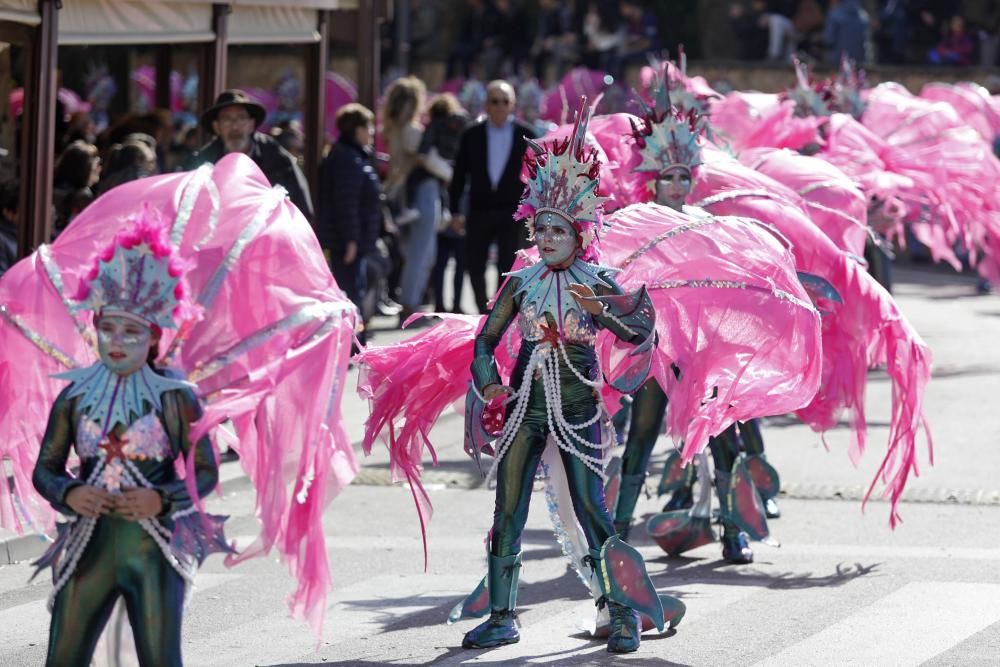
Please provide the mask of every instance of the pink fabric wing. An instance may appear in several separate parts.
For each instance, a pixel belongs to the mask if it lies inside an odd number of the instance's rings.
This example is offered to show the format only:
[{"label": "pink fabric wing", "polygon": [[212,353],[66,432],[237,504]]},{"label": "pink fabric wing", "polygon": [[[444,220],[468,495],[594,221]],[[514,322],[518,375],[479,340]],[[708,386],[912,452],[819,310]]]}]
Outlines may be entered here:
[{"label": "pink fabric wing", "polygon": [[[604,262],[624,269],[615,277],[627,292],[646,286],[656,307],[658,342],[652,374],[670,397],[667,432],[684,444],[683,455],[688,462],[707,445],[709,436],[716,435],[736,421],[796,410],[808,404],[819,385],[821,365],[819,317],[796,277],[794,261],[785,241],[773,231],[752,220],[721,217],[692,217],[652,203],[620,209],[609,218],[610,227],[603,244]],[[613,374],[607,338],[600,345],[604,373]],[[671,364],[680,368],[680,378],[675,377]]]},{"label": "pink fabric wing", "polygon": [[897,506],[910,472],[917,473],[916,448],[917,431],[924,426],[932,461],[931,441],[923,413],[923,394],[931,372],[931,352],[908,323],[892,299],[857,262],[841,251],[810,221],[803,204],[793,192],[777,182],[734,161],[720,159],[702,167],[692,197],[696,204],[716,214],[749,216],[773,225],[790,240],[798,269],[821,276],[833,284],[843,299],[823,321],[823,382],[812,403],[795,414],[817,431],[825,431],[838,423],[840,412],[846,410],[855,436],[849,455],[856,461],[864,451],[866,436],[864,401],[867,369],[884,364],[893,385],[893,408],[888,448],[878,476],[887,486],[886,493],[892,501],[890,520],[893,526],[898,519]]},{"label": "pink fabric wing", "polygon": [[[242,464],[258,491],[257,506],[262,525],[261,537],[236,560],[278,549],[300,584],[289,604],[319,631],[330,581],[321,516],[328,503],[357,473],[357,463],[340,419],[340,404],[356,312],[333,280],[311,228],[294,206],[275,189],[247,156],[233,155],[199,171],[153,177],[118,186],[91,205],[53,242],[17,265],[0,280],[0,297],[12,315],[0,320],[0,338],[5,350],[18,350],[16,374],[25,381],[17,395],[9,384],[0,389],[0,405],[23,404],[17,415],[48,410],[62,384],[47,377],[67,365],[91,363],[95,357],[85,316],[71,317],[63,296],[75,293],[81,276],[91,267],[94,253],[108,244],[123,220],[145,203],[172,222],[172,239],[192,266],[186,275],[190,288],[207,316],[176,333],[165,329],[160,351],[170,364],[196,383],[206,411],[192,433],[194,439],[228,418],[236,425]],[[6,417],[0,420],[3,446],[30,470],[46,419],[17,420]],[[19,484],[18,495],[31,501],[34,491]],[[31,343],[25,333],[47,339]]]},{"label": "pink fabric wing", "polygon": [[761,147],[786,148],[797,150],[808,144],[823,144],[818,128],[828,119],[813,117],[801,118],[794,115],[794,102],[787,100],[781,101],[777,95],[760,93],[732,92],[721,99],[712,101],[710,118],[712,125],[726,144],[737,153],[746,149]]},{"label": "pink fabric wing", "polygon": [[993,153],[992,146],[964,121],[950,104],[915,97],[897,84],[882,84],[870,92],[864,119],[865,126],[884,139],[887,146],[883,158],[893,171],[911,177],[915,184],[908,196],[907,220],[920,240],[930,247],[936,258],[953,260],[952,249],[959,243],[970,252],[970,261],[976,265],[981,253],[986,259],[978,267],[981,273],[990,280],[1000,279],[1000,207],[994,195],[1000,186],[1000,163]]},{"label": "pink fabric wing", "polygon": [[820,158],[802,155],[787,149],[760,148],[742,152],[739,157],[742,163],[769,176],[797,193],[806,204],[810,218],[840,249],[862,258],[868,235],[867,219],[868,213],[868,201],[866,196],[845,173],[829,162]]}]

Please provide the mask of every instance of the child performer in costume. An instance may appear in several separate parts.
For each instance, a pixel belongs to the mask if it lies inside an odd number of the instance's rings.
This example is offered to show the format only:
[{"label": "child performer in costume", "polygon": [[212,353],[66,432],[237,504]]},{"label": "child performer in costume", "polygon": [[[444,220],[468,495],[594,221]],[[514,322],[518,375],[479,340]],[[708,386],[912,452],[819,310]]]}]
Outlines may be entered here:
[{"label": "child performer in costume", "polygon": [[[529,164],[530,179],[518,215],[525,218],[542,262],[509,274],[475,343],[472,373],[474,390],[487,402],[507,393],[507,417],[496,446],[496,505],[488,558],[489,619],[466,634],[462,645],[467,648],[487,648],[519,641],[515,620],[517,582],[521,564],[520,541],[527,514],[535,473],[549,437],[558,445],[577,516],[590,548],[587,560],[604,590],[598,604],[606,604],[612,621],[607,646],[609,652],[633,652],[640,646],[639,609],[662,630],[662,609],[639,554],[617,537],[605,504],[602,476],[605,449],[612,443],[602,440],[600,400],[597,393],[600,382],[594,345],[597,327],[606,328],[623,341],[641,345],[651,333],[652,309],[641,307],[642,300],[622,295],[612,277],[615,271],[595,264],[594,237],[601,224],[602,199],[597,193],[598,164],[584,146],[589,110],[584,110],[571,138],[550,148],[531,144],[536,154]],[[502,382],[493,353],[515,317],[523,340],[509,386]]]},{"label": "child performer in costume", "polygon": [[[70,382],[54,403],[32,479],[38,492],[71,520],[39,565],[53,565],[55,583],[50,598],[52,617],[47,662],[48,666],[88,665],[117,598],[123,598],[135,636],[135,643],[141,665],[181,666],[181,621],[186,585],[192,579],[194,562],[204,560],[201,541],[188,539],[196,533],[226,550],[219,519],[197,513],[192,498],[206,496],[217,484],[218,468],[208,437],[191,442],[191,425],[202,413],[190,383],[167,378],[153,369],[162,328],[176,328],[191,311],[178,255],[166,237],[165,228],[143,219],[120,235],[97,260],[79,307],[93,312],[100,360],[91,366],[57,375]],[[67,459],[73,446],[82,463],[77,477],[67,472]],[[194,476],[179,480],[174,463],[179,459]]]}]

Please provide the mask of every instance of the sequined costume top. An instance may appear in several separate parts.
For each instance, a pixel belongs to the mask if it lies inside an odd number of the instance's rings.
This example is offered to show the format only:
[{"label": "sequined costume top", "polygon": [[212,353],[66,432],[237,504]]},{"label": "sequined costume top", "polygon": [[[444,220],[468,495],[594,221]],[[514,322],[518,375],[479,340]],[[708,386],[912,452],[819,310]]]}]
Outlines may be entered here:
[{"label": "sequined costume top", "polygon": [[[73,388],[72,384],[61,392],[54,404],[33,477],[34,486],[57,510],[67,515],[75,515],[65,502],[66,495],[73,488],[85,483],[102,461],[107,461],[95,482],[96,486],[115,492],[123,485],[122,473],[136,471],[162,496],[164,508],[158,520],[168,528],[172,527],[172,515],[190,507],[192,503],[185,481],[178,477],[174,463],[179,456],[186,455],[193,448],[188,436],[190,424],[200,418],[201,408],[191,389],[176,389],[160,394],[162,412],[145,403],[150,411],[132,421],[128,428],[118,422],[105,438],[101,427],[79,409],[80,397],[68,397]],[[209,439],[205,436],[194,447],[195,488],[200,496],[207,495],[217,485],[218,471]],[[81,462],[78,476],[70,475],[66,466],[70,451],[73,446]]]},{"label": "sequined costume top", "polygon": [[598,328],[605,328],[626,342],[638,342],[643,337],[639,332],[630,328],[627,315],[615,313],[606,304],[602,313],[594,316],[581,310],[569,290],[570,282],[590,286],[598,297],[623,294],[611,275],[617,270],[588,263],[577,259],[569,268],[555,271],[542,262],[512,273],[498,295],[494,306],[475,342],[472,374],[477,390],[482,391],[487,385],[502,382],[493,355],[507,328],[517,315],[522,341],[510,385],[516,390],[520,388],[526,368],[536,348],[543,344],[555,346],[561,341],[565,356],[553,348],[553,353],[558,354],[559,375],[563,402],[596,401],[593,388],[579,380],[574,370],[590,381],[598,380],[597,361],[594,345]]}]

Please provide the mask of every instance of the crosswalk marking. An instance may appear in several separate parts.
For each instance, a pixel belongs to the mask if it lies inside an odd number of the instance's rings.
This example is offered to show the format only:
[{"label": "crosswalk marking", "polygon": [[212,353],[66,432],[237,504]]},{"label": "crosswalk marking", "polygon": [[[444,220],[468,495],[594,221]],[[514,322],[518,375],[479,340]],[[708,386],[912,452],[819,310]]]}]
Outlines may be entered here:
[{"label": "crosswalk marking", "polygon": [[805,667],[831,664],[832,651],[836,651],[835,663],[839,665],[878,665],[882,667],[906,667],[920,664],[1000,620],[1000,585],[956,582],[917,582],[908,584],[839,622],[755,665],[755,667]]},{"label": "crosswalk marking", "polygon": [[[441,597],[459,600],[476,584],[466,575],[421,575],[417,576],[383,575],[370,578],[334,591],[319,644],[324,647],[354,639],[376,635],[394,620],[411,613],[439,606]],[[309,655],[316,645],[316,639],[301,620],[290,618],[283,608],[248,623],[231,626],[195,643],[185,644],[185,664],[191,667],[217,667],[221,664],[234,665],[266,664]],[[380,598],[385,600],[384,606],[370,604]],[[446,610],[442,613],[441,622],[445,619]],[[429,601],[421,605],[421,597]]]}]

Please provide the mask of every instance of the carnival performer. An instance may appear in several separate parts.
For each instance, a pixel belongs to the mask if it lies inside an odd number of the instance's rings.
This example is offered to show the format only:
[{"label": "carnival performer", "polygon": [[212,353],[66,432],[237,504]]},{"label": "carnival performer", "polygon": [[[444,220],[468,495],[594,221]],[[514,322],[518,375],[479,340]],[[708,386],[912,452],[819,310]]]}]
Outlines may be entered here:
[{"label": "carnival performer", "polygon": [[[166,229],[155,220],[139,218],[99,255],[84,287],[80,307],[94,314],[99,360],[92,365],[55,376],[71,382],[55,399],[33,476],[34,486],[45,499],[72,518],[61,539],[43,558],[41,565],[52,563],[56,579],[51,598],[52,616],[47,665],[89,665],[100,635],[118,597],[123,597],[135,634],[135,642],[141,665],[181,666],[181,618],[186,584],[192,579],[193,562],[206,556],[199,543],[173,539],[179,530],[200,532],[207,525],[219,531],[208,534],[209,550],[227,551],[218,517],[201,517],[195,512],[194,499],[206,496],[217,484],[218,468],[209,438],[191,439],[192,424],[202,413],[191,383],[168,378],[153,368],[163,328],[176,329],[191,312],[178,254],[167,238]],[[78,476],[69,475],[66,462],[73,446],[82,463]],[[174,460],[181,459],[194,476],[187,481],[178,478]]]},{"label": "carnival performer", "polygon": [[[549,436],[558,445],[576,513],[590,548],[588,559],[604,586],[601,603],[607,604],[611,619],[608,647],[609,652],[633,652],[640,646],[639,618],[627,586],[616,585],[617,569],[609,567],[611,552],[627,554],[638,569],[641,587],[653,590],[639,554],[617,538],[604,501],[602,451],[608,447],[601,430],[602,411],[596,391],[600,386],[594,342],[597,328],[605,328],[622,340],[635,345],[647,343],[652,335],[651,309],[637,308],[633,299],[622,299],[612,270],[594,263],[594,235],[600,227],[602,198],[597,195],[597,164],[584,146],[589,110],[582,111],[571,140],[550,148],[532,144],[535,154],[529,163],[530,178],[517,217],[525,219],[542,261],[509,274],[475,342],[472,366],[473,388],[486,403],[508,393],[509,412],[496,447],[496,506],[490,539],[488,584],[491,617],[465,635],[464,648],[486,648],[519,641],[515,620],[517,577],[521,566],[520,539],[525,524],[535,472]],[[522,341],[509,386],[504,384],[493,356],[505,331],[517,319]],[[662,630],[662,610],[654,592],[654,623]],[[624,303],[632,303],[631,313],[621,309]]]},{"label": "carnival performer", "polygon": [[[140,665],[180,665],[181,612],[197,567],[213,552],[227,552],[227,566],[276,549],[299,581],[289,608],[320,631],[331,581],[320,517],[327,504],[355,475],[358,467],[338,413],[357,312],[333,281],[311,228],[280,188],[273,188],[249,157],[235,154],[192,172],[160,176],[122,185],[96,200],[51,246],[44,245],[0,278],[0,345],[5,351],[3,374],[23,381],[0,383],[0,455],[11,462],[14,494],[0,478],[0,520],[7,530],[43,532],[53,524],[53,509],[65,517],[54,543],[36,565],[53,568],[52,619],[48,665],[87,665],[117,599],[125,604]],[[222,534],[223,517],[206,514],[201,498],[216,487],[218,471],[213,435],[238,448],[256,495],[262,535],[236,556]],[[78,475],[66,470],[71,448],[81,460]],[[295,272],[281,268],[294,257]]]},{"label": "carnival performer", "polygon": [[[640,98],[644,113],[639,126],[632,124],[635,149],[642,157],[634,172],[649,180],[647,185],[656,203],[697,218],[711,218],[704,210],[686,205],[696,170],[701,163],[701,144],[708,129],[707,118],[700,113],[697,99],[688,92],[686,108],[673,105],[669,67],[664,66],[651,89],[654,104],[651,108]],[[736,525],[734,508],[729,507],[733,465],[741,451],[760,458],[759,465],[770,467],[763,459],[763,440],[756,419],[739,424],[734,424],[708,442],[714,466],[714,475],[707,470],[707,457],[701,456],[698,467],[692,466],[680,473],[672,468],[681,461],[678,457],[670,457],[664,471],[664,479],[673,478],[674,491],[663,512],[692,508],[696,471],[704,476],[706,485],[713,478],[720,505],[722,556],[725,561],[736,564],[749,564],[754,560],[748,534]],[[634,394],[614,514],[615,528],[624,539],[628,539],[638,498],[644,486],[651,455],[662,428],[668,401],[665,391],[651,378]],[[766,518],[776,518],[781,515],[775,499],[778,489],[776,484],[768,484],[764,501]],[[680,378],[684,371],[674,365],[674,372]],[[769,471],[776,481],[778,475]]]}]

